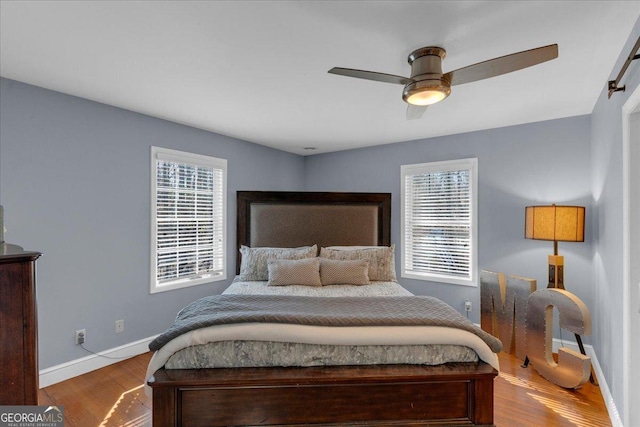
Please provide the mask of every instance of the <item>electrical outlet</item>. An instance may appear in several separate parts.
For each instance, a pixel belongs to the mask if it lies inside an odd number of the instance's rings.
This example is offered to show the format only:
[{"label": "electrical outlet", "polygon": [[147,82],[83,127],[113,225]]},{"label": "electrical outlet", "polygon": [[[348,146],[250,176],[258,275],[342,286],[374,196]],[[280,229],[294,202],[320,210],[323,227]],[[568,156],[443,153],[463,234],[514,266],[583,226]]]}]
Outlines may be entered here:
[{"label": "electrical outlet", "polygon": [[120,333],[124,331],[124,320],[122,319],[120,320],[116,320],[115,323],[115,331],[116,333]]},{"label": "electrical outlet", "polygon": [[76,345],[80,345],[84,343],[86,339],[86,330],[84,329],[80,329],[82,330],[76,330],[75,335],[75,341]]},{"label": "electrical outlet", "polygon": [[472,311],[472,305],[471,301],[467,300],[465,300],[465,309],[467,313]]}]

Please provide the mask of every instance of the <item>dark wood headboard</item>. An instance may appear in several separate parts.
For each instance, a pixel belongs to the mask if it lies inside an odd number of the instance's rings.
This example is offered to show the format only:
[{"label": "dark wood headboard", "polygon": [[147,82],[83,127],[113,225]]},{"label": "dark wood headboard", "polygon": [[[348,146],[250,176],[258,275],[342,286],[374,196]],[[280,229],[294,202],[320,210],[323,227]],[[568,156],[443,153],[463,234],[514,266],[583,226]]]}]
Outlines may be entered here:
[{"label": "dark wood headboard", "polygon": [[319,248],[323,246],[342,245],[386,245],[390,245],[391,193],[292,192],[237,191],[237,256],[236,273],[239,273],[241,260],[239,250],[241,245],[253,247],[296,247],[317,244]]}]

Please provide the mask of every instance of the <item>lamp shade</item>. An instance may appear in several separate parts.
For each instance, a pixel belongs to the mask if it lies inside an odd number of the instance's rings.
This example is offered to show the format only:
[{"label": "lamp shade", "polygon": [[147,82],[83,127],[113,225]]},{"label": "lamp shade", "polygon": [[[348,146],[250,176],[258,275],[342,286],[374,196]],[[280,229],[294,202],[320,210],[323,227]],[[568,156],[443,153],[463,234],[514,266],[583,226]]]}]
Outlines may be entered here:
[{"label": "lamp shade", "polygon": [[578,206],[566,206],[549,205],[545,206],[527,206],[525,209],[525,238],[529,239],[542,240],[574,242],[584,242],[584,234],[585,208]]}]

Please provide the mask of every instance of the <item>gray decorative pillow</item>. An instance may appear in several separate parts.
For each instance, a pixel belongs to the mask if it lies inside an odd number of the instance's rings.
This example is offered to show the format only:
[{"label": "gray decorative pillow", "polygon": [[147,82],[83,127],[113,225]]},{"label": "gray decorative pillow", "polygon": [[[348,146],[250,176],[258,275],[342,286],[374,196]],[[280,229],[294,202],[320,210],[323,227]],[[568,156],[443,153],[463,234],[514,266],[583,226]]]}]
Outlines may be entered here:
[{"label": "gray decorative pillow", "polygon": [[308,258],[297,260],[272,260],[268,261],[268,286],[298,285],[315,286],[322,286],[320,275],[320,262],[319,258]]},{"label": "gray decorative pillow", "polygon": [[365,285],[370,284],[368,273],[369,262],[365,260],[335,260],[320,258],[320,274],[322,285],[346,284],[347,285]]},{"label": "gray decorative pillow", "polygon": [[238,279],[242,281],[268,281],[268,261],[276,259],[296,259],[313,258],[317,256],[317,245],[295,248],[274,248],[264,247],[252,248],[243,245],[240,249],[241,255],[241,264],[239,277]]},{"label": "gray decorative pillow", "polygon": [[364,247],[335,246],[333,247],[325,247],[321,248],[320,257],[336,260],[364,260],[368,261],[368,276],[371,281],[390,281],[397,282],[397,278],[395,268],[395,262],[394,251],[395,245],[388,246]]}]

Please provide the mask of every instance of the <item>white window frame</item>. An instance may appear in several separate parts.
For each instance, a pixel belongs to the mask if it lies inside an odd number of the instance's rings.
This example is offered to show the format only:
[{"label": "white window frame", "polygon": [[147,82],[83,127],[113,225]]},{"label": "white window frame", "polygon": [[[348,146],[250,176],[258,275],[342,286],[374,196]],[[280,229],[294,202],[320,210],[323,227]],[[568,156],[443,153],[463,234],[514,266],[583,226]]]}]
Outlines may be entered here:
[{"label": "white window frame", "polygon": [[[470,286],[477,286],[478,268],[477,245],[477,178],[478,158],[468,158],[458,160],[434,162],[401,166],[401,277],[406,278]],[[462,170],[469,170],[469,240],[470,246],[468,271],[467,275],[448,274],[440,272],[417,271],[406,264],[408,254],[411,250],[410,242],[407,236],[407,229],[410,225],[407,216],[407,203],[411,203],[407,190],[407,177],[418,175],[432,174],[444,172],[452,172]]]},{"label": "white window frame", "polygon": [[[151,151],[151,245],[150,269],[150,293],[155,293],[199,285],[227,279],[227,260],[226,255],[227,233],[227,160],[223,159],[152,146]],[[221,206],[214,206],[212,216],[221,215],[222,221],[222,232],[221,237],[222,241],[217,243],[216,248],[219,255],[215,258],[219,260],[220,254],[222,258],[222,270],[213,273],[197,274],[159,283],[158,278],[158,219],[157,160],[161,160],[214,169],[222,172],[222,185]]]}]

